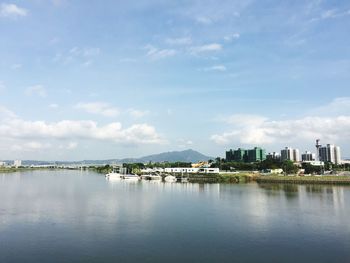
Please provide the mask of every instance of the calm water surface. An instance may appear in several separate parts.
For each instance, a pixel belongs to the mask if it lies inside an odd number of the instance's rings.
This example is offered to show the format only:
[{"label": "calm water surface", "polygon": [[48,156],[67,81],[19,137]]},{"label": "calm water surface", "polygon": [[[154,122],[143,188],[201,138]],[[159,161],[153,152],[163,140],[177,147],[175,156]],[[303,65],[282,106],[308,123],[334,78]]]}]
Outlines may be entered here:
[{"label": "calm water surface", "polygon": [[333,186],[279,185],[260,185],[256,184],[236,185],[202,184],[173,184],[146,182],[107,181],[103,176],[91,172],[69,171],[38,171],[0,175],[0,262],[270,262],[350,262],[350,188]]}]

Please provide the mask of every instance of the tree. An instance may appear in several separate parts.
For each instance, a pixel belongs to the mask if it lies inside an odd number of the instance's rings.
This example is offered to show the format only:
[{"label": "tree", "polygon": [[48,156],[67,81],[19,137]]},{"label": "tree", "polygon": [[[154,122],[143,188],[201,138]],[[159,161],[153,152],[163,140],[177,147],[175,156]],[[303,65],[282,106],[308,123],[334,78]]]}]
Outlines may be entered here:
[{"label": "tree", "polygon": [[322,170],[322,167],[320,166],[316,166],[309,163],[304,163],[303,162],[302,167],[305,171],[305,174],[321,174]]},{"label": "tree", "polygon": [[292,161],[288,160],[282,163],[282,167],[283,171],[287,174],[296,174],[298,172],[298,168]]}]

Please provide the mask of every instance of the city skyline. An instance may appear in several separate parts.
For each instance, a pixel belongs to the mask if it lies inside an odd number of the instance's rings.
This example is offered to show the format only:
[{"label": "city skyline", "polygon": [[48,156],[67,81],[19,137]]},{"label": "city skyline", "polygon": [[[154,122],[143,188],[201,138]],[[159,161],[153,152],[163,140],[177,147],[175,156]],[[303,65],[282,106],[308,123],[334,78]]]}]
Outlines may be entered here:
[{"label": "city skyline", "polygon": [[347,31],[350,25],[350,4],[346,1],[325,2],[321,1],[303,1],[296,3],[245,1],[192,1],[180,2],[153,0],[121,3],[109,0],[102,2],[92,1],[87,4],[83,1],[59,0],[45,1],[31,0],[27,1],[0,1],[0,160],[12,159],[71,160],[137,157],[162,152],[192,148],[210,156],[223,156],[226,149],[232,148],[261,146],[271,152],[278,152],[287,145],[305,151],[315,152],[314,140],[319,138],[323,144],[340,145],[343,158],[350,158],[350,73],[350,37]]}]

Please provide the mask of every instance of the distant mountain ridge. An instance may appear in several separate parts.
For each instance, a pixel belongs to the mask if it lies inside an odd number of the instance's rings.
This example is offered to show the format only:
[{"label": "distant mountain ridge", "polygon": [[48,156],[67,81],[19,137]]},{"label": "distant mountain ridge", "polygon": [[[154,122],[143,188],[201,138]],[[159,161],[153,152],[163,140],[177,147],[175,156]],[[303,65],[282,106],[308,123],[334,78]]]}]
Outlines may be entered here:
[{"label": "distant mountain ridge", "polygon": [[197,151],[190,149],[182,151],[173,151],[156,154],[145,156],[138,158],[109,159],[105,160],[93,160],[71,161],[66,162],[62,161],[46,161],[24,160],[22,162],[23,165],[39,165],[52,164],[54,163],[59,165],[62,164],[104,164],[127,163],[132,163],[163,162],[193,162],[206,161],[210,159],[214,159],[213,157],[207,156]]},{"label": "distant mountain ridge", "polygon": [[125,162],[144,162],[142,163],[149,162],[181,162],[193,162],[206,161],[210,159],[212,159],[212,157],[207,156],[200,153],[191,149],[186,150],[182,151],[177,151],[165,152],[158,154],[150,155],[135,159],[123,159],[120,161]]}]

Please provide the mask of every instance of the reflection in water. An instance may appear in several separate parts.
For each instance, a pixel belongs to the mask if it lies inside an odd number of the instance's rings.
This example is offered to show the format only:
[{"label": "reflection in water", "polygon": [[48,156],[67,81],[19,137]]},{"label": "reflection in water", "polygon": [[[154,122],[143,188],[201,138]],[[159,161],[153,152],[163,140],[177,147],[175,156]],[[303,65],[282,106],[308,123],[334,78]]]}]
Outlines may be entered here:
[{"label": "reflection in water", "polygon": [[177,183],[169,184],[158,181],[132,181],[109,179],[95,173],[71,171],[45,172],[35,172],[0,175],[0,262],[28,262],[28,258],[35,262],[70,262],[74,261],[105,262],[230,262],[234,259],[238,262],[345,262],[331,257],[336,254],[339,259],[350,258],[350,251],[340,248],[350,247],[350,227],[348,223],[350,215],[350,207],[345,204],[350,201],[350,192],[348,187],[268,184],[203,184]]},{"label": "reflection in water", "polygon": [[301,205],[305,204],[307,200],[311,198],[315,198],[319,199],[323,202],[329,203],[334,210],[335,213],[343,209],[345,204],[345,200],[344,189],[350,189],[349,187],[329,185],[310,185],[286,184],[258,184],[259,188],[264,189],[266,194],[269,196],[281,196],[282,193],[287,199],[299,198]]}]

